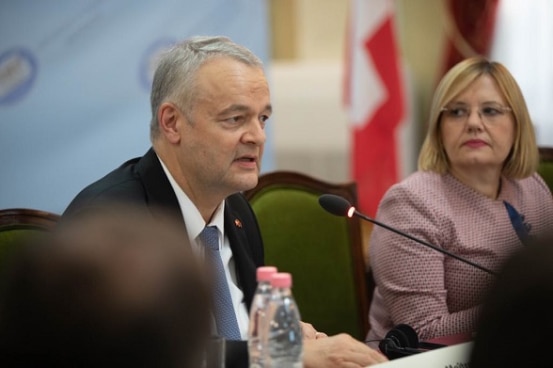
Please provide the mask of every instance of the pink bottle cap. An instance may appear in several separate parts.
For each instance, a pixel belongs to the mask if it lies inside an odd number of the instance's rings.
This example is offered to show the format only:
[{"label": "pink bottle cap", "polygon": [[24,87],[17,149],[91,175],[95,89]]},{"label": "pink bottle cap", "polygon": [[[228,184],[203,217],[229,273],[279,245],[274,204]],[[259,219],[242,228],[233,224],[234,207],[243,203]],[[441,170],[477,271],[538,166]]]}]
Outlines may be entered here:
[{"label": "pink bottle cap", "polygon": [[277,268],[272,266],[261,266],[263,267],[258,267],[256,273],[257,281],[271,281],[271,279],[272,275],[277,273]]},{"label": "pink bottle cap", "polygon": [[290,273],[277,273],[272,275],[271,282],[272,287],[281,288],[290,288],[292,285],[292,277]]}]

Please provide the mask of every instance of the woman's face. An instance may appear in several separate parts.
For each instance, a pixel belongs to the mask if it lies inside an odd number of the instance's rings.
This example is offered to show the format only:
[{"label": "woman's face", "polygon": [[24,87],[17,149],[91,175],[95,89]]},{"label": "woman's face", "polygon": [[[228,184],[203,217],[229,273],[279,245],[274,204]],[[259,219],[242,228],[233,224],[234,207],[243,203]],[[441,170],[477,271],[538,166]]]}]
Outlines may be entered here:
[{"label": "woman's face", "polygon": [[452,171],[468,171],[481,170],[500,173],[514,143],[515,127],[514,118],[495,82],[489,75],[483,75],[477,79],[447,105],[443,109],[441,119],[441,137]]}]

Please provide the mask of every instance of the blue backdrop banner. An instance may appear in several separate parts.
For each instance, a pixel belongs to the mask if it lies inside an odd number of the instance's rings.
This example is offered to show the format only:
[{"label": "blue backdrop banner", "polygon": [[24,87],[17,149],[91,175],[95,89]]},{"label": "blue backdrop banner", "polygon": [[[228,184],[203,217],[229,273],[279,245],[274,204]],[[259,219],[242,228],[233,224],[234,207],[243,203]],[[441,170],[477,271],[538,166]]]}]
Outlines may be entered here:
[{"label": "blue backdrop banner", "polygon": [[[169,45],[192,35],[224,35],[249,48],[267,64],[269,46],[267,5],[265,0],[124,0],[112,1],[90,0],[19,0],[0,2],[0,126],[0,157],[1,163],[0,208],[27,207],[61,213],[70,201],[83,187],[104,175],[126,160],[144,154],[149,147],[149,123],[150,119],[149,96],[155,56]],[[272,169],[273,163],[270,123],[263,167],[264,171]]]}]

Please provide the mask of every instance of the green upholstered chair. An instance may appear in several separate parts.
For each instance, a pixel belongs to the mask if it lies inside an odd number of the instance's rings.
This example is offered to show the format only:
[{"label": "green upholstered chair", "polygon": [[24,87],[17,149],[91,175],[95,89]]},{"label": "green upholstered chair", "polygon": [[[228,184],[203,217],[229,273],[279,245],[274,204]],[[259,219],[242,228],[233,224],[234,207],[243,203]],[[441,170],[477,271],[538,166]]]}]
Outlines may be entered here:
[{"label": "green upholstered chair", "polygon": [[548,185],[553,193],[553,147],[539,147],[540,159],[540,163],[538,168],[538,172],[542,177]]},{"label": "green upholstered chair", "polygon": [[257,187],[245,193],[257,217],[265,246],[265,264],[277,266],[280,271],[292,273],[293,279],[293,293],[299,307],[302,320],[311,323],[318,330],[331,335],[342,332],[346,332],[359,339],[364,339],[368,329],[368,294],[372,295],[372,291],[367,291],[360,222],[357,218],[348,219],[327,213],[318,203],[319,196],[328,193],[342,196],[355,205],[357,201],[356,183],[331,184],[300,173],[284,171],[274,171],[260,176]]},{"label": "green upholstered chair", "polygon": [[0,210],[0,269],[8,258],[10,253],[25,237],[37,235],[54,227],[60,217],[59,215],[45,211],[21,208],[13,208]]}]

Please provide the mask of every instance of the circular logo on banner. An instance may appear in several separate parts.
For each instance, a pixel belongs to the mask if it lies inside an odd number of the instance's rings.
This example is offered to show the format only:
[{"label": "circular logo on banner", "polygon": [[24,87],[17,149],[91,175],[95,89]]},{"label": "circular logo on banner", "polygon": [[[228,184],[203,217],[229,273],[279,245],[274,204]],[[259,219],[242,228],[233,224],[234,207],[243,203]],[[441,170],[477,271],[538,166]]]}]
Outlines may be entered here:
[{"label": "circular logo on banner", "polygon": [[169,49],[176,41],[172,39],[167,38],[158,40],[151,44],[146,50],[141,59],[139,67],[140,77],[140,82],[144,89],[148,92],[150,92],[153,80],[153,76],[158,64],[160,55],[165,51]]},{"label": "circular logo on banner", "polygon": [[29,50],[22,48],[12,48],[0,54],[0,105],[13,103],[23,98],[30,90],[36,78],[37,70],[37,62],[35,57]]}]

